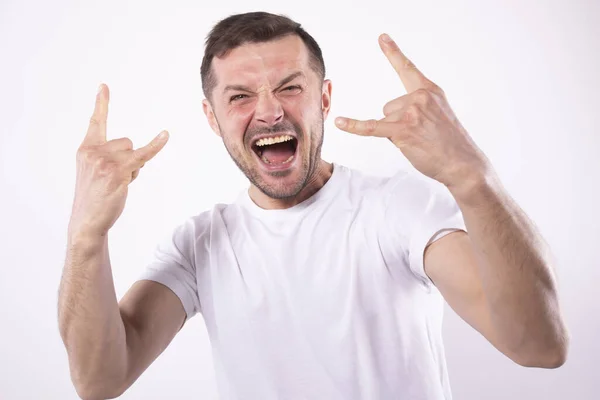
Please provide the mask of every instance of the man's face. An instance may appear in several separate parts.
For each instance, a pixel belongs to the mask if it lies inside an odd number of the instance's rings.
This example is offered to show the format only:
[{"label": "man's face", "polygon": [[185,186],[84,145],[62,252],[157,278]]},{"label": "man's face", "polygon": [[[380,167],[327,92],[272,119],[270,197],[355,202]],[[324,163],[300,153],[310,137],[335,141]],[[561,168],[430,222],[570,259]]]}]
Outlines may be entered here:
[{"label": "man's face", "polygon": [[329,111],[331,90],[330,80],[323,82],[309,64],[309,52],[300,38],[294,35],[263,43],[245,44],[233,50],[222,59],[214,58],[211,64],[217,83],[212,92],[211,103],[204,99],[203,106],[212,128],[223,139],[226,149],[236,164],[253,184],[267,196],[277,199],[289,198],[298,194],[312,176],[320,161],[320,155],[323,138],[323,123]]}]

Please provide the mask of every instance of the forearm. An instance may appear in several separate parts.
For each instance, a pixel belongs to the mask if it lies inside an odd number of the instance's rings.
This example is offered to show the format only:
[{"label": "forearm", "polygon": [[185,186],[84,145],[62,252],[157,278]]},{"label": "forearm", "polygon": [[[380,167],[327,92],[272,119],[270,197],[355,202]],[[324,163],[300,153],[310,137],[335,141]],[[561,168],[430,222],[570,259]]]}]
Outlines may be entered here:
[{"label": "forearm", "polygon": [[495,332],[505,345],[524,364],[535,365],[541,363],[545,365],[561,364],[566,356],[568,334],[561,315],[557,292],[557,285],[552,266],[553,262],[550,249],[532,222],[505,190],[494,173],[468,187],[450,188],[463,214],[466,226],[477,257],[483,287]]},{"label": "forearm", "polygon": [[[72,380],[79,393],[93,398],[100,391],[119,387],[124,376],[127,366],[127,356],[125,327],[121,317],[115,292],[109,257],[107,238],[90,239],[75,235],[70,235],[65,263],[59,291],[58,313],[60,333],[68,353]],[[104,392],[105,397],[112,394]]]}]

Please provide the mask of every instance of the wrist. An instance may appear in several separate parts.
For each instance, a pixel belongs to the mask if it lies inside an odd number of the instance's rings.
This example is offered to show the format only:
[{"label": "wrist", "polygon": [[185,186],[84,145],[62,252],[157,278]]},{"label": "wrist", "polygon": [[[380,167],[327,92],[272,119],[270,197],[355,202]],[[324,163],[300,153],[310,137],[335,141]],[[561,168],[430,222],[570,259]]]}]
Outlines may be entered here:
[{"label": "wrist", "polygon": [[87,254],[94,252],[101,251],[107,244],[108,234],[100,234],[93,231],[70,225],[68,229],[67,241],[69,250],[73,250]]},{"label": "wrist", "polygon": [[491,199],[497,192],[500,187],[500,183],[499,178],[493,170],[487,170],[466,175],[459,182],[447,186],[449,190],[459,205],[476,205]]}]

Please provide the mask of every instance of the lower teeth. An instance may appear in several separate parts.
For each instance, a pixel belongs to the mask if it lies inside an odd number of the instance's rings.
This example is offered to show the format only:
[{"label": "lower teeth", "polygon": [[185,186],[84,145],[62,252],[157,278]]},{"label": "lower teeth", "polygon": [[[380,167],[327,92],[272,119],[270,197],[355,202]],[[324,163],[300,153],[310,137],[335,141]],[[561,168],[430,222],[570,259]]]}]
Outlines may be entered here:
[{"label": "lower teeth", "polygon": [[[290,162],[293,159],[294,155],[293,155],[288,158],[288,159],[281,163],[281,164],[285,164]],[[263,155],[261,158],[263,162],[265,162],[267,164],[271,164],[271,162],[267,160],[265,156]]]}]

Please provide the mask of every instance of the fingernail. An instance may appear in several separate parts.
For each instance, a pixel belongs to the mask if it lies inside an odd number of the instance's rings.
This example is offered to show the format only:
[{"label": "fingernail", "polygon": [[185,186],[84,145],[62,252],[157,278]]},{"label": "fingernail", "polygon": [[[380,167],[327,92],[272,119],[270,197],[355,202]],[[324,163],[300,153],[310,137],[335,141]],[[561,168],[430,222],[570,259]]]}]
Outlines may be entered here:
[{"label": "fingernail", "polygon": [[344,127],[346,124],[346,120],[344,118],[338,117],[335,121],[336,125],[340,127]]},{"label": "fingernail", "polygon": [[97,94],[100,94],[102,91],[102,87],[103,87],[101,83],[98,87],[97,92]]},{"label": "fingernail", "polygon": [[159,134],[158,138],[161,140],[165,139],[166,138],[168,134],[167,131],[163,131]]},{"label": "fingernail", "polygon": [[383,34],[382,36],[382,40],[387,43],[391,43],[392,41],[391,37],[387,34]]}]

